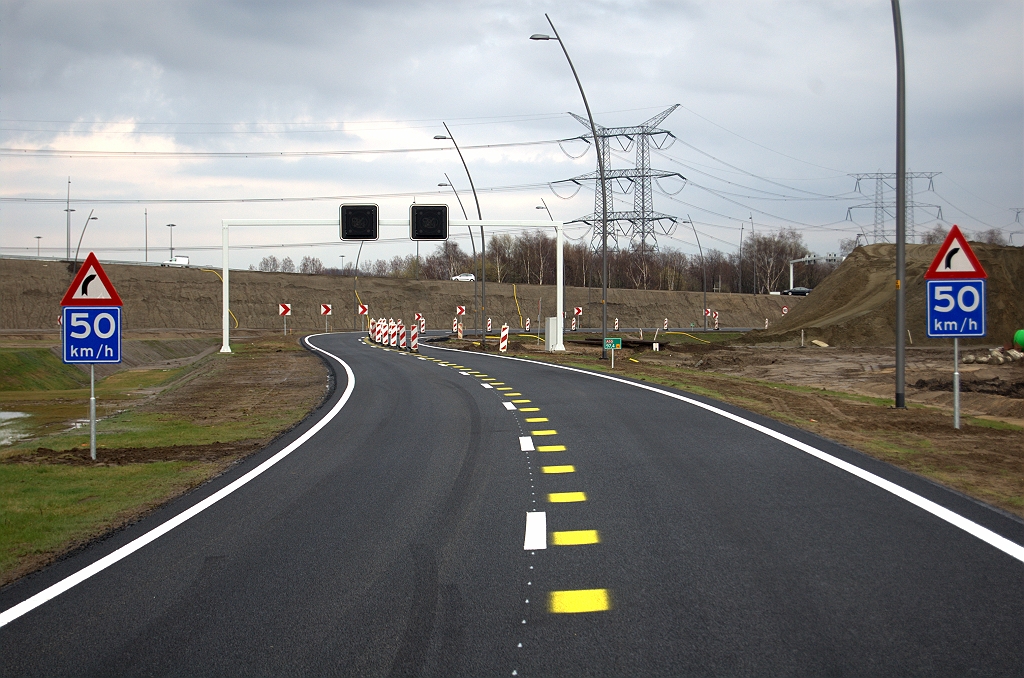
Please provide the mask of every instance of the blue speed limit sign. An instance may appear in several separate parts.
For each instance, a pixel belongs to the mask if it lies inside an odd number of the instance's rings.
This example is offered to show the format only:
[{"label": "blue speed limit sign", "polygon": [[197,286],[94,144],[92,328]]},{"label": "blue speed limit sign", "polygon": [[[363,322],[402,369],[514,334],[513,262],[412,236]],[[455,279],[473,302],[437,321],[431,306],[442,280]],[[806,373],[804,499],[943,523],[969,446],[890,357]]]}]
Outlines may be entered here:
[{"label": "blue speed limit sign", "polygon": [[985,318],[985,279],[958,280],[954,279],[927,280],[927,333],[929,337],[981,337],[986,335]]},{"label": "blue speed limit sign", "polygon": [[63,346],[63,362],[68,363],[121,363],[121,308],[117,306],[102,307],[64,306],[62,316]]}]

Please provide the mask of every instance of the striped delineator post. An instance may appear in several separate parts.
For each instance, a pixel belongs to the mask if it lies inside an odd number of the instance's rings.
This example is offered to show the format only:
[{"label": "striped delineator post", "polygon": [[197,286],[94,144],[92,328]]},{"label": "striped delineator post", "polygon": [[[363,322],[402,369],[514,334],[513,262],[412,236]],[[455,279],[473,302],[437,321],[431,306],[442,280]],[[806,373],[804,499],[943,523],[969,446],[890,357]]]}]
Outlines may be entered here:
[{"label": "striped delineator post", "polygon": [[577,320],[575,316],[571,319],[571,330],[574,331],[577,329]]},{"label": "striped delineator post", "polygon": [[388,342],[391,347],[397,347],[397,325],[393,319],[389,319],[389,342]]},{"label": "striped delineator post", "polygon": [[617,331],[619,330],[619,320],[620,319],[616,318],[614,320],[614,330]]},{"label": "striped delineator post", "polygon": [[531,326],[531,321],[529,317],[528,317],[526,318],[525,319],[525,331],[529,333]]},{"label": "striped delineator post", "polygon": [[418,348],[419,326],[415,323],[411,325],[410,340],[410,350],[413,352],[418,352]]},{"label": "striped delineator post", "polygon": [[492,329],[492,322],[491,318],[487,317],[486,327],[486,329],[489,333]]},{"label": "striped delineator post", "polygon": [[506,323],[501,326],[500,332],[499,351],[503,353],[507,352],[508,344],[509,327]]},{"label": "striped delineator post", "polygon": [[453,318],[452,331],[454,333],[456,333],[458,329],[458,318],[456,317],[457,318]]},{"label": "striped delineator post", "polygon": [[407,337],[406,328],[404,324],[400,318],[398,321],[398,347],[403,350],[407,348]]},{"label": "striped delineator post", "polygon": [[426,318],[421,315],[419,321],[419,331],[422,333],[426,332],[425,331],[425,319]]},{"label": "striped delineator post", "polygon": [[378,318],[376,325],[376,343],[381,344],[385,342],[383,340],[384,336],[385,322],[383,318]]},{"label": "striped delineator post", "polygon": [[368,337],[372,342],[375,337],[375,321],[371,317],[368,321]]}]

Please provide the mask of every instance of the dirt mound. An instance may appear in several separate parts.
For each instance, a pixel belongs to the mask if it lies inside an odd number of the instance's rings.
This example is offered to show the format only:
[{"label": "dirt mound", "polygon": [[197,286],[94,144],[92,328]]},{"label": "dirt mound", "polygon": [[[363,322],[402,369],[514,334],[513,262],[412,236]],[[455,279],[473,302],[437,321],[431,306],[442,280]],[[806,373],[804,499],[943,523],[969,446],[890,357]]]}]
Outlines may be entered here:
[{"label": "dirt mound", "polygon": [[[864,346],[893,345],[895,341],[895,245],[877,244],[858,248],[800,304],[769,329],[751,333],[752,340],[774,342],[799,340],[801,328],[806,331],[806,339],[820,339],[834,346]],[[971,243],[987,274],[987,337],[961,340],[963,344],[1001,345],[1010,341],[1014,331],[1024,326],[1024,248]],[[937,253],[939,245],[907,245],[906,268],[907,325],[913,345],[938,346],[951,344],[949,340],[927,338],[926,333],[925,272]]]},{"label": "dirt mound", "polygon": [[[373,317],[403,318],[408,323],[417,311],[426,315],[428,329],[449,327],[457,305],[472,307],[474,286],[473,282],[348,277],[248,271],[230,271],[230,309],[240,329],[281,329],[284,321],[278,314],[278,303],[290,303],[294,307],[287,326],[296,332],[324,331],[326,318],[320,315],[320,303],[333,304],[333,315],[326,319],[333,331],[356,328],[354,282],[357,286],[359,300],[370,307]],[[169,328],[184,330],[219,330],[221,326],[221,286],[219,269],[181,268],[104,263],[104,268],[123,300],[124,330],[129,331]],[[61,298],[74,277],[67,262],[0,258],[0,328],[11,330],[56,330]],[[608,325],[617,317],[623,326],[661,327],[667,317],[672,328],[703,324],[703,298],[700,292],[613,289],[609,290]],[[512,329],[521,328],[520,318],[531,317],[536,332],[537,318],[553,315],[555,307],[555,287],[487,282],[486,311],[497,326],[507,322]],[[722,327],[763,327],[765,318],[780,318],[782,306],[798,307],[802,301],[778,296],[708,293],[708,306],[719,312]],[[585,327],[601,326],[601,289],[568,287],[565,296],[565,308],[582,307]],[[466,329],[475,328],[475,319],[467,314]]]},{"label": "dirt mound", "polygon": [[15,464],[19,463],[40,464],[62,464],[80,466],[105,466],[166,461],[219,461],[232,457],[248,454],[260,448],[266,442],[261,440],[227,442],[203,445],[138,448],[119,448],[113,449],[97,448],[97,460],[92,460],[88,447],[61,451],[41,447],[30,453],[3,458],[0,463]]}]

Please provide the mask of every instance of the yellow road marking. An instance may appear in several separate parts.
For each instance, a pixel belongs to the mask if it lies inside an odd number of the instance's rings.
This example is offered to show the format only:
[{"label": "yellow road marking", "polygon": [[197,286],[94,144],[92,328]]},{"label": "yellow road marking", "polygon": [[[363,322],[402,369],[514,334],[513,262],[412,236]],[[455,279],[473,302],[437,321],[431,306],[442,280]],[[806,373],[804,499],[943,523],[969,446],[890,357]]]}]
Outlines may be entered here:
[{"label": "yellow road marking", "polygon": [[501,382],[493,381],[492,385],[495,386],[503,386],[505,382]]},{"label": "yellow road marking", "polygon": [[610,596],[607,589],[591,589],[587,590],[553,591],[549,593],[549,611],[553,613],[578,613],[606,611],[611,608]]},{"label": "yellow road marking", "polygon": [[600,542],[599,536],[597,530],[577,530],[575,531],[561,531],[552,532],[552,544],[560,546],[570,546],[577,545],[596,544]]},{"label": "yellow road marking", "polygon": [[515,393],[506,393],[503,395],[511,397],[514,396],[521,396],[522,394],[518,392],[513,392]]},{"label": "yellow road marking", "polygon": [[483,377],[487,377],[488,375],[480,373],[473,373],[477,376],[482,378]]},{"label": "yellow road marking", "polygon": [[559,493],[551,493],[547,496],[550,503],[564,503],[581,502],[586,501],[586,496],[584,492],[563,492]]},{"label": "yellow road marking", "polygon": [[497,387],[496,391],[497,390],[502,391],[507,391],[512,390],[512,387],[503,386],[501,387]]},{"label": "yellow road marking", "polygon": [[497,380],[494,378],[482,378],[482,381],[489,382],[494,382]]},{"label": "yellow road marking", "polygon": [[530,423],[547,422],[549,418],[543,417],[533,417],[531,418],[526,418],[524,422]]},{"label": "yellow road marking", "polygon": [[520,406],[519,411],[526,412],[536,412],[540,410],[540,408],[534,407],[521,407]]},{"label": "yellow road marking", "polygon": [[515,400],[511,402],[518,404],[527,403],[529,403],[533,401],[526,399],[522,399],[524,400]]},{"label": "yellow road marking", "polygon": [[566,451],[566,447],[563,445],[549,445],[545,446],[539,446],[535,449],[540,452],[561,452]]},{"label": "yellow road marking", "polygon": [[548,474],[574,473],[575,469],[573,465],[550,465],[548,466],[541,466],[543,473]]},{"label": "yellow road marking", "polygon": [[548,436],[557,434],[557,430],[533,430],[530,435],[539,436]]}]

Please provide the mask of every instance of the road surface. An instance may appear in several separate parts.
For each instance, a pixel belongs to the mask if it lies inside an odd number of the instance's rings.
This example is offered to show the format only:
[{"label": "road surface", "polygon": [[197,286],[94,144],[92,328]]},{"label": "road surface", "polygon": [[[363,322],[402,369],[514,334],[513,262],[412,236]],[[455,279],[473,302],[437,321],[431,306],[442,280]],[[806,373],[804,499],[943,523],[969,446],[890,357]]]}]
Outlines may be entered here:
[{"label": "road surface", "polygon": [[781,675],[1023,675],[1024,667],[1024,522],[808,433],[697,396],[530,362],[423,347],[423,358],[370,345],[358,334],[313,336],[337,376],[333,396],[298,428],[217,479],[132,526],[0,592],[0,675],[355,675],[366,676]]}]

